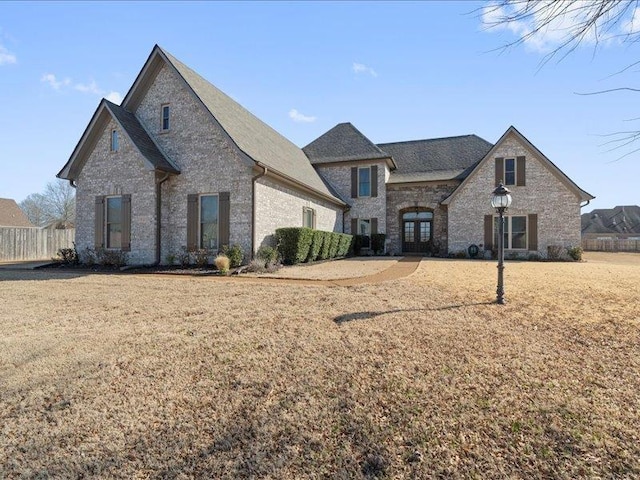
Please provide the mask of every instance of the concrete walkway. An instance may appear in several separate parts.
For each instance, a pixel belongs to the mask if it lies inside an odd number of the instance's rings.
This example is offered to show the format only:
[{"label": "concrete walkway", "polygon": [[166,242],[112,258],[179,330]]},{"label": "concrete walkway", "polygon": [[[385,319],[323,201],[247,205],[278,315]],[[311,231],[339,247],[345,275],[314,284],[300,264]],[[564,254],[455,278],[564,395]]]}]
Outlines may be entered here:
[{"label": "concrete walkway", "polygon": [[41,260],[37,261],[20,261],[4,262],[0,262],[0,270],[32,270],[52,263],[51,260]]}]

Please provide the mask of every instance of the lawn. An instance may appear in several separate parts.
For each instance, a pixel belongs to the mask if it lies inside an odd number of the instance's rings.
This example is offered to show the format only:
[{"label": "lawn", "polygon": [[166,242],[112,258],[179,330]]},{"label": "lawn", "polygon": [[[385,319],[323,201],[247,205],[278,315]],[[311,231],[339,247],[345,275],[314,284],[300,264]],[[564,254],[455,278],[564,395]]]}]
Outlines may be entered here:
[{"label": "lawn", "polygon": [[379,284],[345,287],[184,276],[71,274],[49,271],[0,273],[0,478],[339,478],[627,478],[640,477],[640,255],[589,254],[583,263],[508,262],[505,273],[507,306],[494,305],[496,268],[494,262],[426,259],[411,277]]}]

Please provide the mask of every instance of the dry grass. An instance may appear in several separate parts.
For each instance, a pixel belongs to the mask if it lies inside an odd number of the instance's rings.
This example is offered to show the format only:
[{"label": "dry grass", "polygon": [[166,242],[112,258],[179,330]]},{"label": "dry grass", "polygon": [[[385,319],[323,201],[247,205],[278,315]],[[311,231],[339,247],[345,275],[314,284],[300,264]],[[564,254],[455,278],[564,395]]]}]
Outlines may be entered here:
[{"label": "dry grass", "polygon": [[409,278],[379,284],[348,287],[258,283],[225,278],[113,275],[67,275],[57,272],[0,272],[0,478],[118,477],[123,478],[484,478],[628,478],[640,476],[640,262],[612,261],[589,254],[583,264],[508,262],[506,273],[507,306],[493,305],[496,264],[482,261],[428,260]]},{"label": "dry grass", "polygon": [[301,279],[316,280],[331,280],[353,278],[376,274],[396,264],[401,257],[355,257],[310,264],[304,264],[292,266],[285,266],[273,273],[269,274],[260,274],[259,277]]}]

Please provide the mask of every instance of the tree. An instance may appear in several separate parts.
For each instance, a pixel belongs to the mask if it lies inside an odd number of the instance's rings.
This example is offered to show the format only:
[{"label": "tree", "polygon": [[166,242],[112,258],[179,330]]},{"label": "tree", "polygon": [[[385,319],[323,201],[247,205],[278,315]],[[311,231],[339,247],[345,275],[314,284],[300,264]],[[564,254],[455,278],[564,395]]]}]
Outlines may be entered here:
[{"label": "tree", "polygon": [[[506,28],[516,34],[516,40],[503,45],[502,50],[526,43],[532,43],[543,47],[545,41],[555,46],[549,47],[541,62],[541,67],[556,56],[561,60],[582,44],[587,43],[593,44],[595,54],[597,48],[601,43],[613,41],[630,45],[640,41],[640,0],[561,0],[551,1],[529,0],[499,0],[483,7],[476,12],[481,11],[483,23],[489,28]],[[619,149],[640,140],[640,130],[609,133],[601,136],[612,138],[603,144],[612,146],[611,150]],[[586,93],[577,93],[581,95],[594,95],[619,91],[640,92],[640,89],[627,86]],[[640,64],[640,60],[630,62],[612,75],[620,74]],[[639,147],[624,154],[620,158],[627,156],[640,150]]]},{"label": "tree", "polygon": [[52,225],[56,228],[68,228],[75,223],[75,193],[74,189],[67,181],[57,180],[58,181],[48,183],[43,193],[36,193],[28,195],[19,205],[32,223],[40,227],[48,225]]}]

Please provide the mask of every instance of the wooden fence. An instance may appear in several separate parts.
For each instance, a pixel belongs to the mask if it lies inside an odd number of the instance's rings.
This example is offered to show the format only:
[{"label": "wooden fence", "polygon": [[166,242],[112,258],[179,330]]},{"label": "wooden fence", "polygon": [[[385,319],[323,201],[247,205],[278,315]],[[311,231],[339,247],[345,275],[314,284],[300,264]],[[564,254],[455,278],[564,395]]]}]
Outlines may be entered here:
[{"label": "wooden fence", "polygon": [[582,248],[586,251],[597,251],[620,252],[628,251],[631,252],[640,252],[640,240],[631,239],[604,238],[606,239],[582,239]]},{"label": "wooden fence", "polygon": [[56,256],[57,252],[60,248],[72,248],[75,235],[75,229],[50,229],[28,228],[0,227],[0,261],[48,260]]}]

